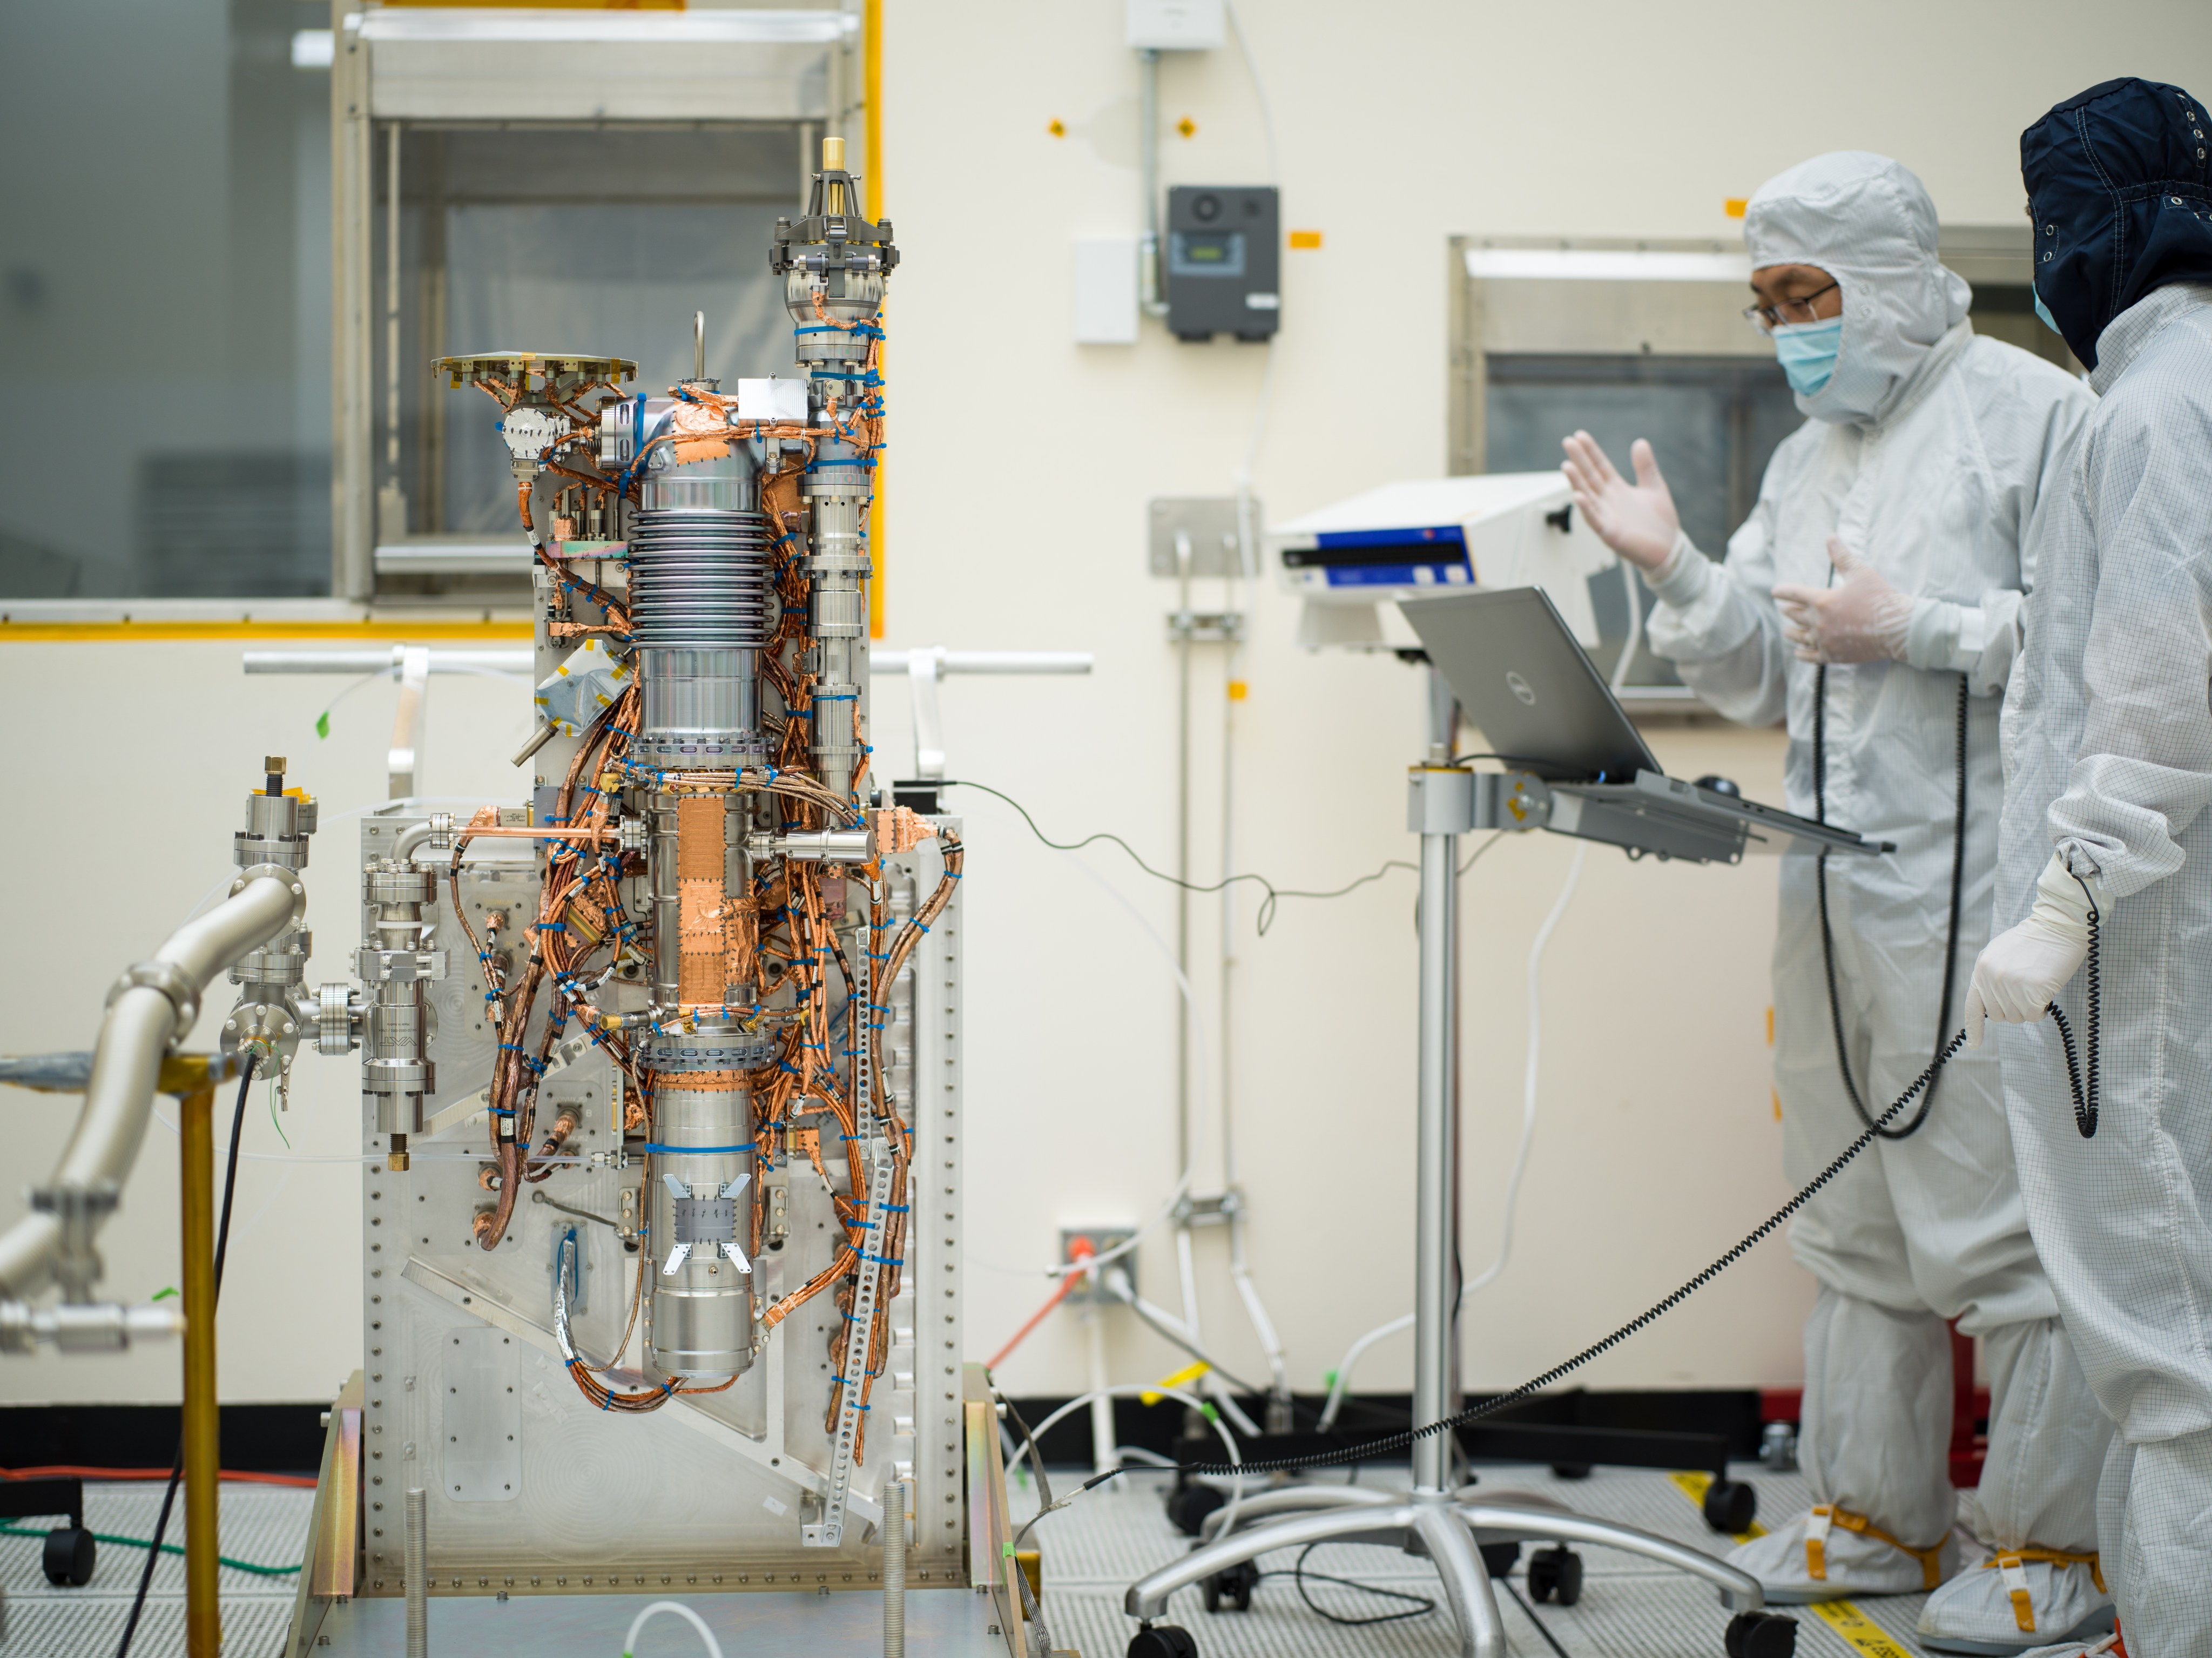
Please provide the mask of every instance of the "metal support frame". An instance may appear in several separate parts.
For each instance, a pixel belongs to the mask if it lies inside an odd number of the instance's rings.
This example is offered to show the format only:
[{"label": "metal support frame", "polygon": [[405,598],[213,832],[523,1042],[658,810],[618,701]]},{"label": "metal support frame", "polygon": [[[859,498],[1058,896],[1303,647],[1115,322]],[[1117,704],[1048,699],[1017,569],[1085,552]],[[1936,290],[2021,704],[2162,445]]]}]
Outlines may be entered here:
[{"label": "metal support frame", "polygon": [[220,1455],[216,1353],[213,1110],[216,1093],[204,1085],[180,1096],[181,1259],[182,1296],[186,1320],[183,1340],[183,1470],[185,1528],[186,1649],[188,1658],[218,1658],[221,1647],[218,1560]]},{"label": "metal support frame", "polygon": [[[1758,1580],[1693,1548],[1638,1529],[1531,1503],[1466,1501],[1449,1479],[1453,1438],[1447,1430],[1418,1439],[1411,1448],[1411,1498],[1354,1487],[1293,1487],[1264,1494],[1242,1506],[1258,1522],[1222,1536],[1131,1584],[1124,1598],[1127,1613],[1147,1623],[1161,1615],[1172,1592],[1274,1550],[1326,1541],[1392,1540],[1434,1561],[1459,1631],[1461,1658],[1505,1658],[1507,1648],[1500,1614],[1475,1540],[1556,1540],[1613,1547],[1707,1579],[1732,1611],[1757,1611],[1765,1605]],[[1455,713],[1449,689],[1431,669],[1429,757],[1409,774],[1408,827],[1421,836],[1418,1017],[1414,1425],[1446,1421],[1457,1408],[1455,1150],[1456,859],[1460,835],[1478,826],[1478,793],[1472,774],[1449,763]]]},{"label": "metal support frame", "polygon": [[914,779],[939,781],[945,777],[946,754],[938,687],[947,675],[1090,674],[1095,659],[1091,653],[1079,652],[966,652],[927,646],[907,650],[873,650],[869,656],[872,673],[903,673],[908,679],[915,752]]}]

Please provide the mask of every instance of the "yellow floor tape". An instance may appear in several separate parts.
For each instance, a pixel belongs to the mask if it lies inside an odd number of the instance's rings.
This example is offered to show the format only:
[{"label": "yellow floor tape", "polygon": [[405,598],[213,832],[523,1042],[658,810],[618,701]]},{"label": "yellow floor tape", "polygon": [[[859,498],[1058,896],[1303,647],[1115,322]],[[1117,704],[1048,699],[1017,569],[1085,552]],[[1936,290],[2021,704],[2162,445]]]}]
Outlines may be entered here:
[{"label": "yellow floor tape", "polygon": [[[1885,1631],[1869,1619],[1849,1600],[1838,1600],[1812,1604],[1803,1609],[1816,1614],[1855,1649],[1873,1658],[1913,1658],[1913,1655],[1897,1644]],[[1712,1477],[1705,1473],[1677,1472],[1670,1475],[1671,1481],[1693,1503],[1701,1508]],[[1754,1521],[1748,1530],[1735,1536],[1740,1544],[1765,1534],[1765,1528]],[[1798,1607],[1775,1607],[1775,1611],[1795,1612]]]}]

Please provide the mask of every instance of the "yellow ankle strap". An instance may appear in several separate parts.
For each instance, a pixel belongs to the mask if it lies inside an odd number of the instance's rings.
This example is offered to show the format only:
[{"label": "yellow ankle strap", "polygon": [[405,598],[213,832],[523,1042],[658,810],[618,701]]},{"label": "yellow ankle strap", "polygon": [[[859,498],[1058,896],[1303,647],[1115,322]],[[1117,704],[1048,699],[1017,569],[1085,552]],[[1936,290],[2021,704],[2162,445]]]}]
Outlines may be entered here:
[{"label": "yellow ankle strap", "polygon": [[2101,1574],[2100,1558],[2096,1552],[2071,1552],[2032,1547],[2000,1552],[1984,1564],[1984,1568],[2002,1571],[2020,1631],[2028,1634],[2038,1632],[2023,1564],[2038,1561],[2056,1565],[2087,1564],[2100,1593],[2109,1593]]},{"label": "yellow ankle strap", "polygon": [[1941,1585],[1941,1542],[1926,1549],[1914,1548],[1873,1524],[1868,1518],[1831,1504],[1814,1506],[1808,1516],[1805,1536],[1808,1575],[1815,1581],[1826,1581],[1825,1543],[1832,1527],[1870,1537],[1914,1558],[1922,1565],[1924,1588],[1930,1590]]}]

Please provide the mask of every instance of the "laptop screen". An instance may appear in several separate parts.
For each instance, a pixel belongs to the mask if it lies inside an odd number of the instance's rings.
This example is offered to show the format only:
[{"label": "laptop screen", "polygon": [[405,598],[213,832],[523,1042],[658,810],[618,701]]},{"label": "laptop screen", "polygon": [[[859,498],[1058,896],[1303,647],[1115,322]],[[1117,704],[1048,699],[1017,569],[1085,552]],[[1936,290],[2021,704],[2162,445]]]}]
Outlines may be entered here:
[{"label": "laptop screen", "polygon": [[1465,592],[1405,602],[1400,607],[1473,724],[1483,732],[1490,749],[1509,763],[1551,781],[1630,782],[1638,770],[1662,770],[1606,683],[1541,589],[1528,587]]}]

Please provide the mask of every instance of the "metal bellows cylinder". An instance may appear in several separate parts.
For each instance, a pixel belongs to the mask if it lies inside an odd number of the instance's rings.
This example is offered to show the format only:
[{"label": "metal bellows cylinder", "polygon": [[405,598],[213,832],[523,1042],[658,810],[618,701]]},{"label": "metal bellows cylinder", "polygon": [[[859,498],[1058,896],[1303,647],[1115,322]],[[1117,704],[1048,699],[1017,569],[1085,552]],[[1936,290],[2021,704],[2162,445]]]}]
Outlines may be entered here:
[{"label": "metal bellows cylinder", "polygon": [[648,480],[646,507],[633,521],[629,546],[629,592],[643,705],[638,752],[649,762],[682,769],[709,769],[750,762],[766,755],[758,718],[757,653],[769,641],[772,623],[769,522],[753,506],[750,478],[720,471],[700,474],[686,467]]}]

